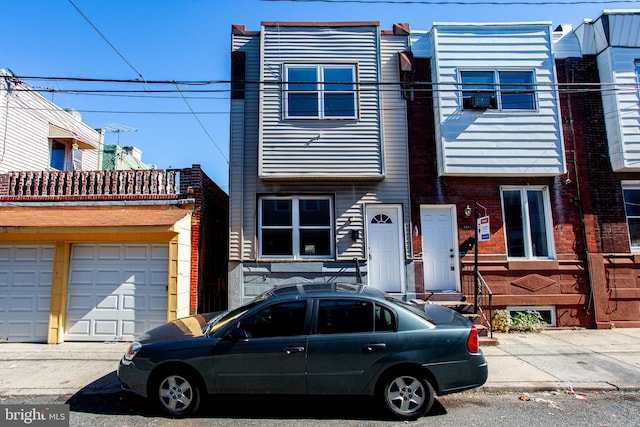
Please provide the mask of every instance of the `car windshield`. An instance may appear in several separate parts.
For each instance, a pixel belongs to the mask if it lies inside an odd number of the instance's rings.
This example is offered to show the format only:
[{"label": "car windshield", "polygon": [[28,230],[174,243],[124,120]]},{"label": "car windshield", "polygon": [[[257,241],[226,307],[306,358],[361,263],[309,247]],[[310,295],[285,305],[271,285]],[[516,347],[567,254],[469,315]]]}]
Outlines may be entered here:
[{"label": "car windshield", "polygon": [[219,330],[235,320],[248,311],[261,301],[256,300],[248,304],[229,311],[223,313],[211,319],[207,323],[203,328],[203,334],[207,337],[209,337]]}]

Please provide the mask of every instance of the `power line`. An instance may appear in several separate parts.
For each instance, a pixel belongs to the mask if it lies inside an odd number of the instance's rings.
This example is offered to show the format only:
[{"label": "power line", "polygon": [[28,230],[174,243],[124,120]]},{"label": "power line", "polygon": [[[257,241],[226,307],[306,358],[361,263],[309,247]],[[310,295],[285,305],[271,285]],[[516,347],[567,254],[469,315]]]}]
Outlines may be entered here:
[{"label": "power line", "polygon": [[275,3],[280,2],[307,3],[350,3],[374,5],[455,5],[475,6],[490,5],[515,6],[525,5],[530,6],[563,5],[567,6],[578,5],[599,4],[603,5],[614,4],[623,4],[637,3],[637,0],[606,0],[602,1],[592,0],[579,0],[565,1],[557,0],[527,1],[523,0],[517,1],[506,1],[502,2],[493,0],[470,0],[466,1],[458,0],[453,0],[449,1],[445,0],[370,0],[259,0],[263,2],[271,2]]},{"label": "power line", "polygon": [[145,80],[141,73],[127,60],[124,56],[109,40],[93,23],[80,9],[72,0],[68,0],[69,2],[76,10],[85,20],[103,39],[134,72],[138,75],[140,79],[144,82]]}]

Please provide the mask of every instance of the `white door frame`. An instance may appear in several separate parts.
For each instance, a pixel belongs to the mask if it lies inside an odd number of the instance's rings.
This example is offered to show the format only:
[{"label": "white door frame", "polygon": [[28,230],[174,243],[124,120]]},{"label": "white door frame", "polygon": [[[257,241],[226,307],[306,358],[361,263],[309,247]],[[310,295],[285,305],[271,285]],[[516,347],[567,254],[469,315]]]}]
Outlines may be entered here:
[{"label": "white door frame", "polygon": [[[370,259],[369,242],[369,224],[373,216],[378,212],[393,211],[396,216],[397,220],[396,226],[397,230],[398,248],[398,263],[400,270],[400,294],[406,294],[406,268],[405,264],[406,254],[404,227],[404,222],[402,205],[398,204],[365,204],[365,220],[366,246],[366,256],[368,260]],[[372,286],[370,279],[370,274],[367,274],[367,284]]]},{"label": "white door frame", "polygon": [[459,252],[458,235],[458,225],[456,205],[452,204],[440,204],[438,205],[420,205],[421,246],[423,246],[422,250],[423,262],[423,277],[425,292],[427,291],[427,276],[426,263],[424,263],[424,244],[425,234],[424,225],[422,222],[422,218],[427,210],[433,210],[448,211],[451,219],[451,246],[454,256],[451,261],[455,269],[454,281],[455,289],[450,289],[457,292],[461,291],[461,269]]}]

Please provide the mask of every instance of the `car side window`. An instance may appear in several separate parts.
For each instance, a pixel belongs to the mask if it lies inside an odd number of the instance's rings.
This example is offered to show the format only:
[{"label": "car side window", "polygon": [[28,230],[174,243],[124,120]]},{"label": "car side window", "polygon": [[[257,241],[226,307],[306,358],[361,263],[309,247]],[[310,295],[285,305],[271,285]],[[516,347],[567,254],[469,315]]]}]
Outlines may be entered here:
[{"label": "car side window", "polygon": [[389,309],[380,305],[376,304],[375,307],[375,332],[386,331],[396,331],[396,319],[394,313]]},{"label": "car side window", "polygon": [[353,333],[364,332],[372,332],[374,329],[374,318],[373,313],[374,307],[373,302],[357,300],[342,300],[324,299],[319,301],[319,306],[317,332],[319,334]]},{"label": "car side window", "polygon": [[252,315],[240,323],[240,327],[248,332],[251,338],[261,338],[283,336],[290,336],[303,335],[306,315],[307,302],[304,300],[279,303],[271,305]]}]

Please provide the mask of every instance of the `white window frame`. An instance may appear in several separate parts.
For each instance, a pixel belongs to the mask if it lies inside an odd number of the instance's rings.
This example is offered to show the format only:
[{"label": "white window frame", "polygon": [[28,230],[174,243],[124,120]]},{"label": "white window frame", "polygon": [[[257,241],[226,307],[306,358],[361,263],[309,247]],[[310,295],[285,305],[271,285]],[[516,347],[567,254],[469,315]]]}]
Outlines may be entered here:
[{"label": "white window frame", "polygon": [[[358,72],[356,64],[342,64],[329,63],[325,64],[285,64],[283,70],[284,81],[285,79],[283,100],[284,104],[284,118],[288,120],[356,120],[359,115],[358,102],[357,80]],[[317,88],[315,91],[300,91],[293,89],[289,90],[288,77],[288,70],[297,68],[316,68]],[[291,115],[289,109],[289,93],[304,93],[316,92],[317,96],[317,103],[318,115]],[[325,111],[325,93],[332,93],[336,94],[343,93],[353,95],[353,115],[335,116],[337,115],[327,115]],[[352,88],[344,91],[330,90],[325,90],[324,73],[324,69],[351,69],[353,78]]]},{"label": "white window frame", "polygon": [[[516,68],[512,69],[485,69],[469,69],[465,68],[458,70],[459,92],[460,108],[465,111],[477,111],[477,109],[467,108],[464,107],[464,92],[471,92],[468,90],[464,90],[464,84],[462,78],[462,74],[466,72],[479,72],[492,73],[493,77],[493,86],[491,91],[495,97],[496,106],[486,108],[489,110],[495,110],[503,112],[536,112],[539,110],[538,95],[535,70],[529,69],[520,69]],[[523,72],[530,73],[532,77],[532,81],[531,83],[533,94],[532,93],[533,109],[521,109],[503,108],[502,96],[503,92],[508,93],[507,89],[501,87],[500,77],[500,73],[506,73],[509,72]]]},{"label": "white window frame", "polygon": [[[501,186],[500,191],[505,247],[508,259],[513,260],[547,260],[556,258],[554,238],[553,219],[550,203],[549,191],[548,186]],[[509,256],[508,237],[507,230],[505,206],[504,191],[520,191],[520,200],[523,216],[523,233],[524,257]],[[531,221],[529,214],[527,195],[527,191],[538,191],[542,192],[542,198],[544,206],[545,228],[548,249],[546,257],[534,256],[533,251],[531,225]]]},{"label": "white window frame", "polygon": [[[630,216],[627,214],[626,205],[627,201],[624,197],[625,190],[632,190],[640,192],[640,181],[622,181],[623,201],[623,205],[625,212],[625,216],[627,224],[628,232],[628,236],[630,249],[632,253],[640,253],[640,245],[634,247],[631,235],[631,228],[629,224],[629,220]],[[631,216],[631,218],[640,218],[640,216]]]},{"label": "white window frame", "polygon": [[[266,195],[259,198],[258,203],[258,251],[260,259],[312,260],[325,259],[333,260],[335,256],[335,221],[333,197],[324,195],[316,195],[312,194],[306,195],[302,194],[293,196],[272,196]],[[264,255],[262,252],[262,244],[263,240],[262,233],[262,229],[281,229],[292,230],[292,255]],[[265,200],[288,200],[292,201],[292,224],[289,226],[263,226],[262,203]],[[301,200],[327,200],[329,203],[329,225],[325,226],[301,226],[299,206]],[[301,253],[300,248],[300,235],[299,231],[306,229],[325,229],[329,231],[330,247],[330,253],[318,255],[306,255]]]}]

